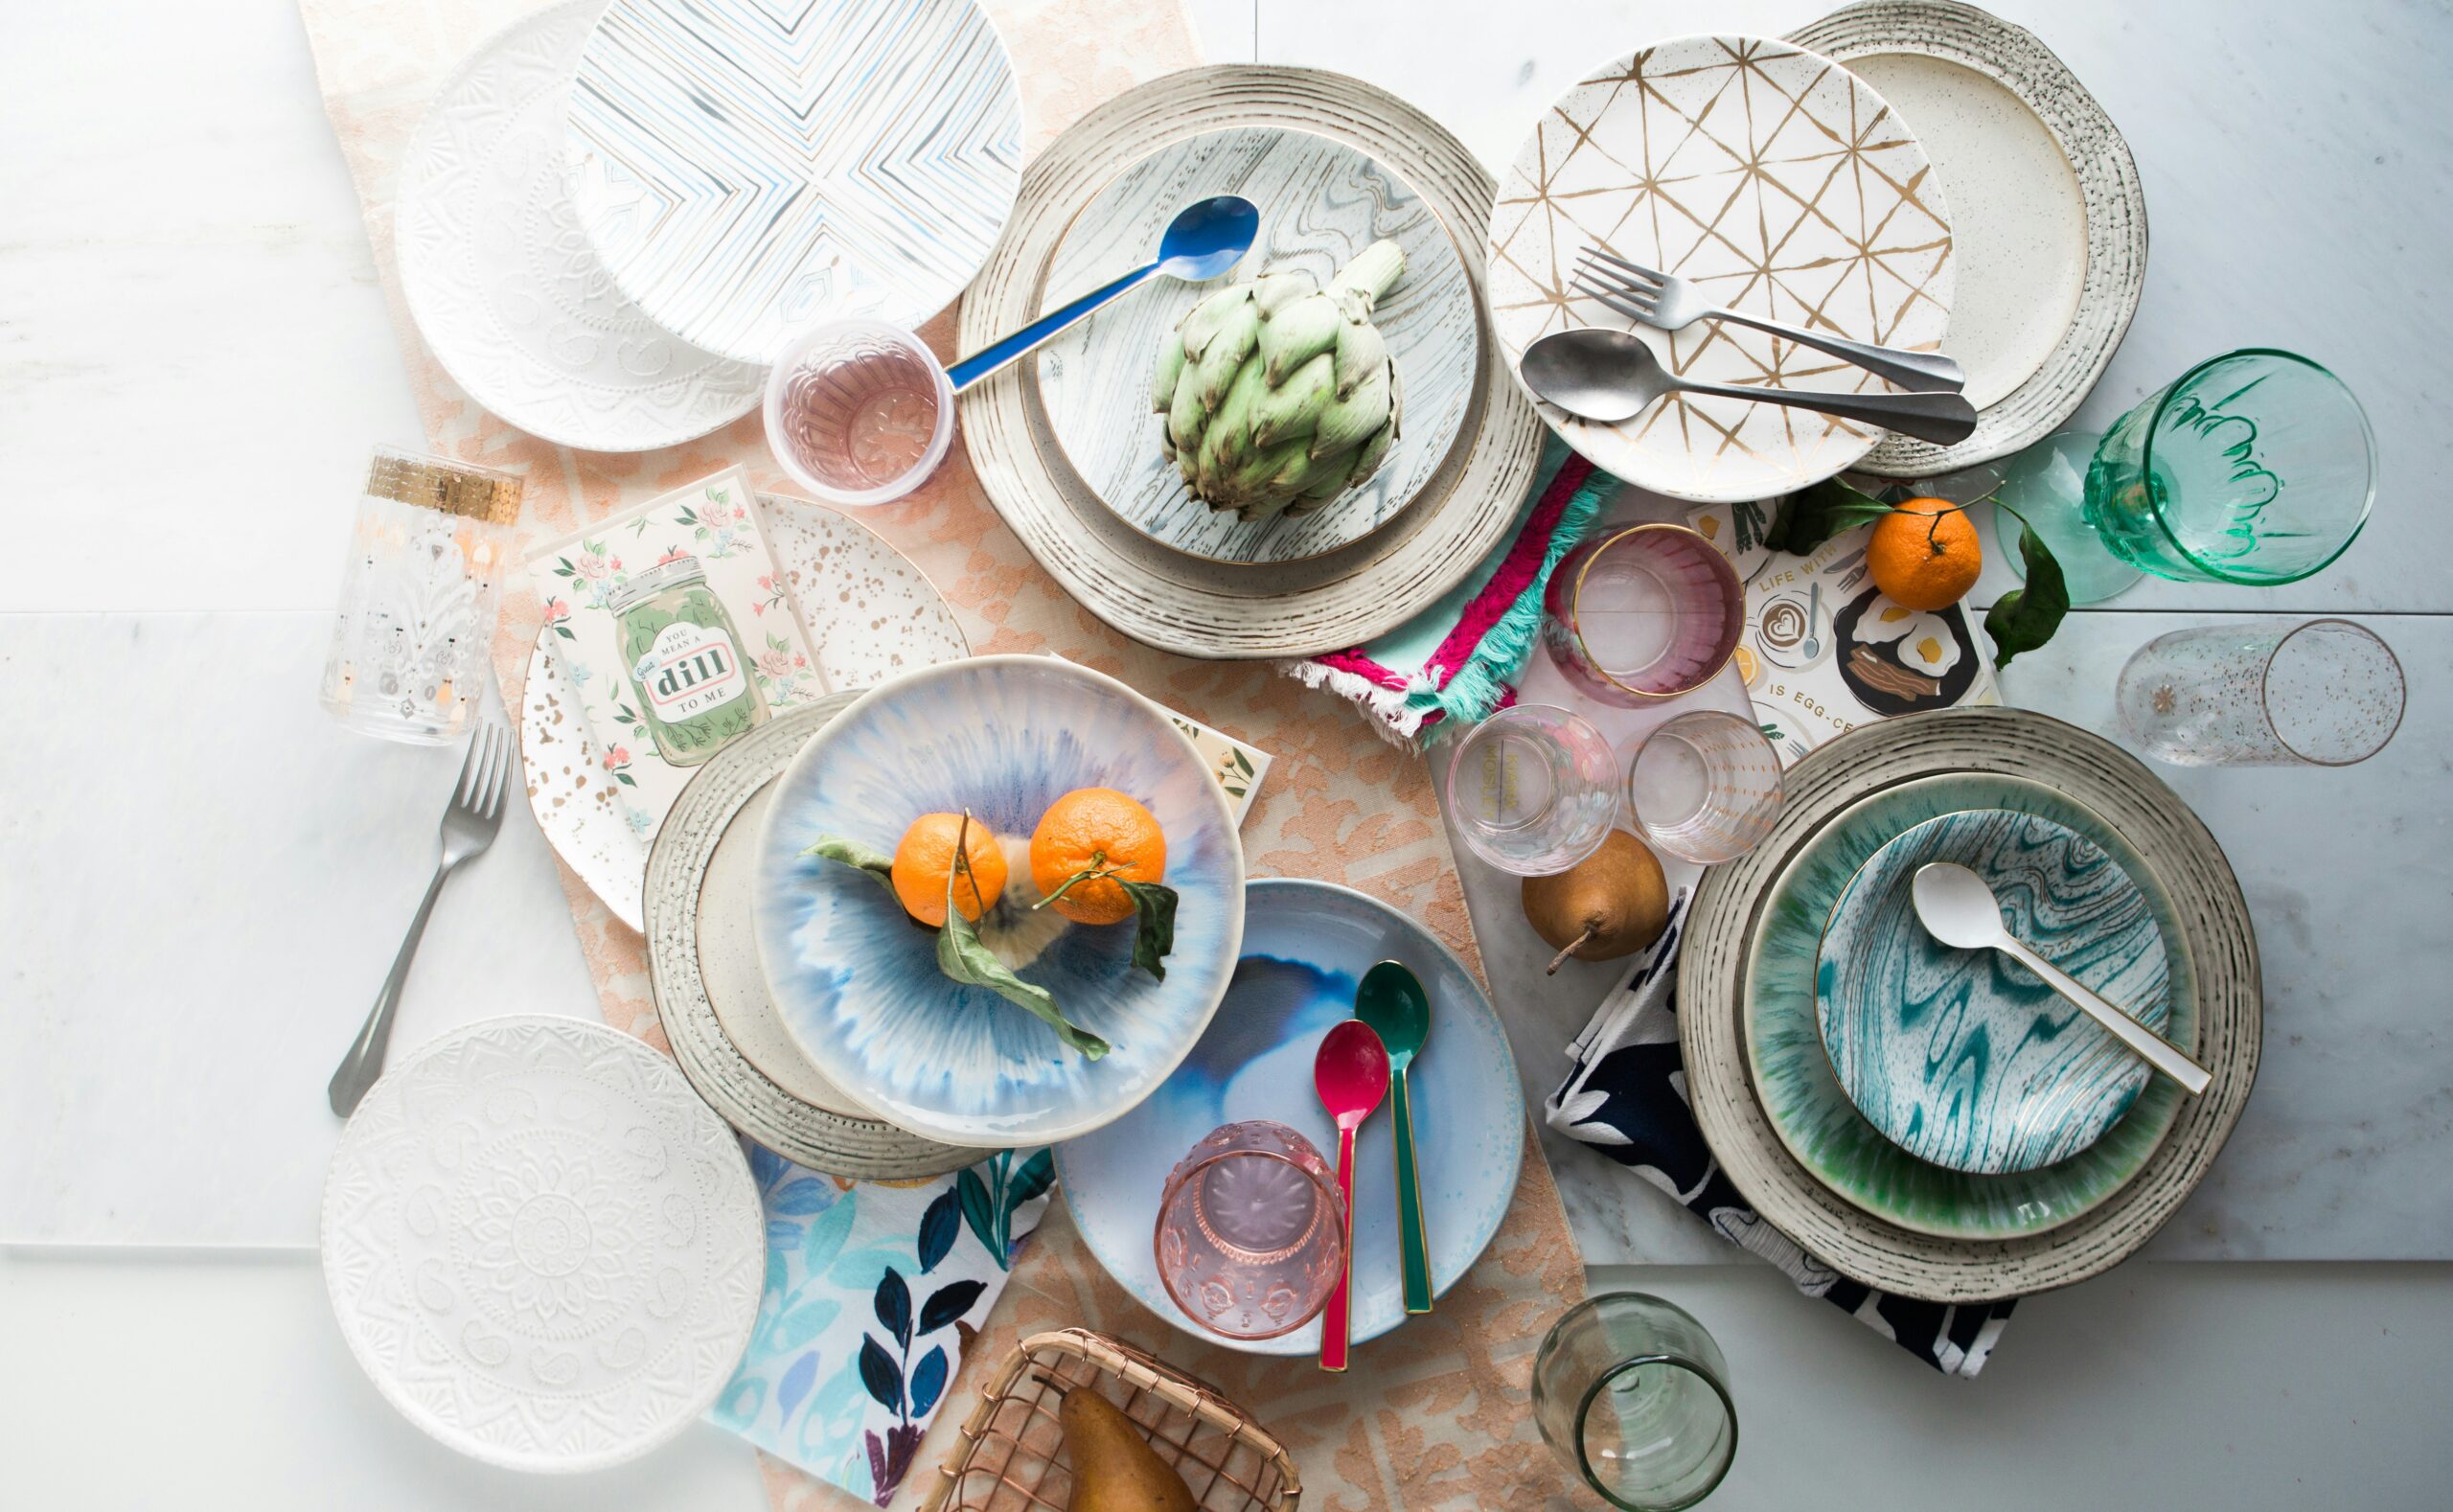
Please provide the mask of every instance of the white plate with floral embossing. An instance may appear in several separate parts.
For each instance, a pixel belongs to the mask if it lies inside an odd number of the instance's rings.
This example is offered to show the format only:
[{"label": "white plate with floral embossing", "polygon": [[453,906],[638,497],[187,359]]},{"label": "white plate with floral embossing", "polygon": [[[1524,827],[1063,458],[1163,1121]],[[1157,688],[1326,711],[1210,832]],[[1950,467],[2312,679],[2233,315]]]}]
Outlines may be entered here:
[{"label": "white plate with floral embossing", "polygon": [[[765,537],[819,661],[820,680],[829,690],[862,689],[906,671],[968,656],[968,645],[946,602],[920,570],[873,532],[834,511],[797,498],[759,495]],[[636,931],[644,927],[643,878],[650,849],[631,821],[552,648],[551,610],[529,662],[521,698],[521,756],[530,802],[549,845],[621,921]]]},{"label": "white plate with floral embossing", "polygon": [[412,1422],[456,1451],[493,1464],[529,1471],[585,1471],[631,1459],[676,1434],[713,1402],[746,1346],[762,1294],[766,1255],[764,1214],[739,1141],[671,1062],[633,1038],[598,1023],[550,1015],[484,1019],[430,1042],[378,1081],[344,1129],[325,1184],[320,1249],[329,1295],[350,1349],[382,1394]]},{"label": "white plate with floral embossing", "polygon": [[754,408],[762,397],[766,370],[698,347],[659,327],[613,286],[580,222],[564,172],[565,116],[574,69],[606,0],[571,0],[515,23],[482,46],[443,87],[422,120],[403,157],[396,219],[397,253],[405,300],[430,350],[457,383],[490,411],[533,435],[583,450],[630,451],[661,447],[705,434]]}]

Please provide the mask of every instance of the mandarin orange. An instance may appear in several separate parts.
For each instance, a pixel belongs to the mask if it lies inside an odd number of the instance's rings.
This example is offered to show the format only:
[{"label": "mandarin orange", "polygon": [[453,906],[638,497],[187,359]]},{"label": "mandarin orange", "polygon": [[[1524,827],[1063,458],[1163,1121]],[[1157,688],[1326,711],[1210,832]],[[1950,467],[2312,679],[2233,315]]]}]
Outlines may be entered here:
[{"label": "mandarin orange", "polygon": [[1104,787],[1068,791],[1046,811],[1032,836],[1029,856],[1033,882],[1058,914],[1083,924],[1111,925],[1135,916],[1135,905],[1116,879],[1154,883],[1164,880],[1166,842],[1158,821],[1145,806],[1125,793]]},{"label": "mandarin orange", "polygon": [[[965,819],[960,813],[927,813],[912,822],[896,848],[890,871],[895,893],[908,913],[923,923],[941,928],[948,918],[949,885],[957,835],[964,833]],[[965,918],[974,921],[999,899],[1008,879],[1008,861],[990,827],[973,816],[963,842],[968,878],[953,895]]]},{"label": "mandarin orange", "polygon": [[1942,609],[1958,602],[1975,585],[1982,564],[1980,539],[1964,507],[1940,498],[1921,497],[1903,501],[1875,524],[1867,550],[1867,567],[1872,583],[1893,603],[1919,612]]}]

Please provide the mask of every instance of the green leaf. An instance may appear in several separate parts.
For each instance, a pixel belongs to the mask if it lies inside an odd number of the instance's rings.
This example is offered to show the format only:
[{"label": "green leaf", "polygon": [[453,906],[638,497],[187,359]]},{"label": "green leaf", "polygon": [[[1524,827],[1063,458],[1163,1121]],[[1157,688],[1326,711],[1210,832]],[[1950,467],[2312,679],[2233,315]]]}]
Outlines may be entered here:
[{"label": "green leaf", "polygon": [[860,842],[823,834],[817,841],[801,853],[853,866],[875,877],[891,896],[896,896],[891,876],[892,857]]},{"label": "green leaf", "polygon": [[1806,555],[1841,532],[1880,519],[1893,509],[1835,477],[1793,493],[1781,502],[1764,542],[1773,549],[1796,555]]},{"label": "green leaf", "polygon": [[996,1228],[996,1206],[993,1195],[974,1168],[965,1168],[960,1172],[957,1181],[958,1198],[965,1221],[980,1243],[1003,1267],[1004,1248]]},{"label": "green leaf", "polygon": [[1066,1045],[1096,1062],[1109,1053],[1111,1046],[1102,1039],[1074,1025],[1062,1012],[1047,990],[1023,981],[1001,963],[980,939],[974,926],[954,904],[957,882],[971,877],[966,852],[967,824],[954,845],[954,864],[949,869],[947,921],[938,933],[936,952],[941,973],[954,982],[986,988],[1046,1021]]},{"label": "green leaf", "polygon": [[1008,1182],[1007,1197],[1009,1210],[1032,1201],[1046,1192],[1053,1182],[1055,1172],[1051,1149],[1043,1148],[1026,1160]]},{"label": "green leaf", "polygon": [[2025,571],[2026,585],[2002,596],[1986,612],[1983,625],[1995,645],[1995,667],[2006,667],[2016,655],[2043,647],[2056,631],[2071,606],[2064,575],[2048,546],[2015,512],[2005,510],[2021,523],[2019,547]]},{"label": "green leaf", "polygon": [[1161,884],[1116,878],[1134,903],[1138,919],[1132,964],[1148,970],[1158,980],[1165,980],[1163,959],[1171,951],[1179,894],[1172,888]]}]

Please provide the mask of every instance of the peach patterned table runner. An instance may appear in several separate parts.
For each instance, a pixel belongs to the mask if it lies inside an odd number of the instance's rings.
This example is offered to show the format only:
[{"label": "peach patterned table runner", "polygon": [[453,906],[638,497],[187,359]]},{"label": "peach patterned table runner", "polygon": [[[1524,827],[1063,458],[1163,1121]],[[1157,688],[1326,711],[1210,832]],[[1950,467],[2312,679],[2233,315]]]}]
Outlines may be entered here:
[{"label": "peach patterned table runner", "polygon": [[[1556,1311],[1582,1291],[1583,1271],[1538,1142],[1530,1138],[1517,1197],[1498,1240],[1433,1315],[1359,1351],[1348,1377],[1326,1377],[1306,1362],[1260,1360],[1196,1343],[1127,1299],[1089,1257],[1067,1216],[1054,1209],[1027,1249],[895,1503],[917,1503],[988,1368],[1023,1333],[1080,1323],[1124,1336],[1202,1375],[1258,1413],[1296,1453],[1312,1507],[1476,1507],[1566,1502],[1569,1488],[1528,1419],[1531,1355]],[[1343,706],[1255,664],[1205,663],[1168,656],[1124,640],[1063,594],[997,518],[960,448],[913,498],[860,516],[926,572],[954,608],[975,653],[1055,652],[1112,675],[1273,754],[1277,763],[1244,833],[1251,873],[1311,877],[1354,886],[1405,910],[1477,962],[1462,895],[1424,760],[1379,741]],[[761,492],[793,493],[769,456],[755,414],[698,442],[638,456],[572,452],[518,432],[469,401],[425,351],[401,300],[392,243],[392,204],[399,158],[433,90],[479,41],[538,6],[497,0],[300,0],[325,100],[355,185],[430,447],[521,473],[529,480],[522,532],[533,544],[733,463],[745,464]],[[1028,147],[1035,149],[1094,104],[1158,74],[1200,61],[1189,23],[1179,7],[1137,0],[986,0],[1022,80]],[[563,882],[606,1019],[667,1049],[651,1000],[642,944],[566,869]],[[534,598],[511,595],[493,654],[508,707],[515,707],[540,617]],[[779,1509],[858,1507],[850,1496],[768,1459],[769,1498]],[[951,314],[924,332],[950,357]]]}]

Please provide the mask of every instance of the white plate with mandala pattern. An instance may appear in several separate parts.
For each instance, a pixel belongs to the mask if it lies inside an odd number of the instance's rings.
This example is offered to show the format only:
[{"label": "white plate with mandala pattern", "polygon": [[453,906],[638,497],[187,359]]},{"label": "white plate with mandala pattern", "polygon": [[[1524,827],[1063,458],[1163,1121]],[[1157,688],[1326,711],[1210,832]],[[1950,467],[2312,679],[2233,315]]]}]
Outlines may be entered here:
[{"label": "white plate with mandala pattern", "polygon": [[[1942,346],[1954,277],[1949,214],[1922,146],[1878,94],[1835,62],[1777,39],[1702,34],[1664,41],[1610,63],[1569,90],[1541,120],[1502,179],[1490,227],[1488,291],[1495,332],[1510,371],[1541,335],[1587,325],[1627,330],[1633,322],[1570,288],[1579,252],[1592,245],[1697,282],[1716,303],[1868,342],[1930,352]],[[1612,426],[1538,406],[1554,430],[1596,465],[1643,489],[1705,502],[1764,499],[1831,476],[1862,459],[1886,434],[1806,411],[1715,398],[1672,396]],[[1675,332],[1637,330],[1672,371],[1699,380],[1752,386],[1886,393],[1884,381],[1839,359],[1743,327],[1706,320]]]},{"label": "white plate with mandala pattern", "polygon": [[[823,506],[781,495],[757,497],[766,539],[801,615],[826,688],[862,689],[907,671],[967,656],[970,649],[951,610],[926,575],[872,531]],[[605,767],[577,699],[554,652],[551,626],[540,630],[521,694],[520,749],[529,799],[540,828],[554,850],[625,925],[644,929],[643,877],[649,852]]]},{"label": "white plate with mandala pattern", "polygon": [[1003,42],[974,0],[613,0],[586,41],[577,70],[565,141],[580,218],[616,285],[666,328],[744,362],[769,363],[799,329],[858,314],[914,329],[948,305],[978,270],[1011,213],[1020,186],[1022,130],[1020,96]]},{"label": "white plate with mandala pattern", "polygon": [[397,253],[405,300],[429,348],[455,382],[488,410],[540,439],[581,449],[610,452],[658,448],[703,435],[746,413],[760,401],[766,373],[675,337],[614,289],[579,221],[564,174],[564,126],[572,70],[605,0],[573,0],[517,22],[486,44],[445,84],[420,124],[403,157],[396,219]]},{"label": "white plate with mandala pattern", "polygon": [[746,1346],[763,1289],[766,1254],[764,1214],[739,1141],[665,1056],[605,1025],[548,1015],[481,1020],[428,1044],[379,1079],[343,1130],[325,1187],[320,1249],[327,1288],[345,1340],[376,1386],[405,1417],[456,1451],[491,1463],[529,1471],[584,1471],[628,1460],[675,1436],[713,1402]]}]

